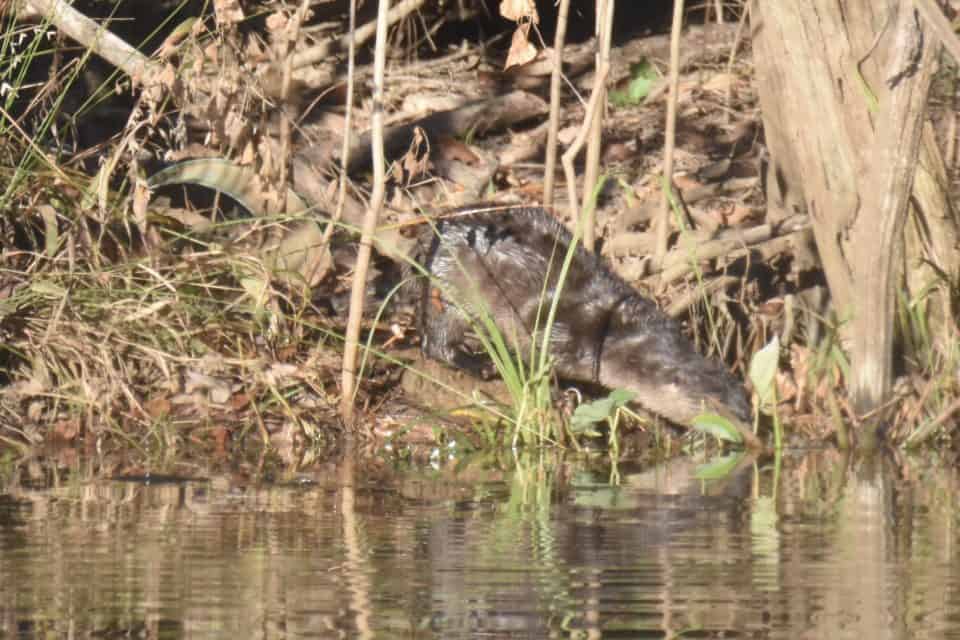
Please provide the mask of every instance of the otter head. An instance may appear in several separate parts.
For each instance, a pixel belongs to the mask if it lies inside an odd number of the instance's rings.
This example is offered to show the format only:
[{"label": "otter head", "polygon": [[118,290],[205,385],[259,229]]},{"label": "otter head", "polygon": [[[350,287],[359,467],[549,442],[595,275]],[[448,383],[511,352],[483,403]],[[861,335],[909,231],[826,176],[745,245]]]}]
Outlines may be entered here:
[{"label": "otter head", "polygon": [[600,382],[606,387],[627,389],[636,393],[635,401],[646,409],[680,425],[690,426],[696,417],[704,413],[716,413],[730,420],[749,444],[754,447],[758,442],[750,429],[751,410],[743,385],[719,364],[700,355],[672,322],[657,318],[660,322],[637,323],[632,326],[622,326],[608,334],[603,346],[599,371]]}]

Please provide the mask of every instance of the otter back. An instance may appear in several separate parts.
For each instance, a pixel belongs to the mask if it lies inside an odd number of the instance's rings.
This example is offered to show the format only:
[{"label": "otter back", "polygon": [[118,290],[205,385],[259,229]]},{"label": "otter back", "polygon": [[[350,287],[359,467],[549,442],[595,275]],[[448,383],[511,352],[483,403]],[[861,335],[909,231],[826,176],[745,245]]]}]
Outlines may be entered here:
[{"label": "otter back", "polygon": [[499,208],[468,209],[450,214],[420,235],[416,258],[431,279],[419,278],[416,293],[423,352],[428,356],[480,374],[489,368],[489,359],[469,348],[468,336],[482,314],[489,314],[502,334],[525,355],[529,353],[532,338],[538,347],[552,300],[561,292],[548,346],[559,377],[634,391],[638,404],[674,422],[685,425],[705,410],[721,413],[738,424],[750,444],[757,442],[748,427],[750,412],[742,385],[717,362],[702,357],[680,330],[679,325],[610,270],[597,257],[577,247],[561,290],[558,286],[561,267],[573,237],[552,215],[540,208]]}]

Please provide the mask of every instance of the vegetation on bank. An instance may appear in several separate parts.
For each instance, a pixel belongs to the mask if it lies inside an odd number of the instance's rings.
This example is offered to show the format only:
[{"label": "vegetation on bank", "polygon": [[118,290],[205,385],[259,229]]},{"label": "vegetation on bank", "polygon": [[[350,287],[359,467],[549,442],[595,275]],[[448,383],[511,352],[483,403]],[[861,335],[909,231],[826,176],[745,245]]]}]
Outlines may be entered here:
[{"label": "vegetation on bank", "polygon": [[[373,109],[364,83],[371,75],[366,39],[359,42],[354,125],[345,127],[346,46],[349,22],[341,3],[286,8],[269,3],[123,5],[92,1],[75,5],[148,55],[140,77],[125,75],[47,21],[40,1],[3,8],[0,62],[0,441],[19,450],[47,441],[82,441],[150,453],[200,447],[215,451],[261,442],[294,458],[332,446],[346,432],[370,443],[434,441],[459,435],[468,446],[533,443],[579,446],[592,441],[596,422],[613,434],[648,420],[625,416],[622,396],[577,408],[559,403],[545,351],[517,361],[507,338],[490,330],[486,341],[508,390],[506,401],[479,394],[496,387],[428,366],[417,357],[415,324],[401,305],[381,306],[400,280],[409,227],[424,224],[423,213],[487,198],[529,202],[543,197],[542,149],[547,139],[546,77],[525,66],[502,73],[503,53],[475,42],[444,48],[467,23],[423,4],[393,24],[385,103],[394,123],[387,133],[389,214],[373,241],[380,257],[370,275],[356,425],[344,425],[340,417],[342,348],[357,232],[370,187],[367,131]],[[848,320],[832,309],[806,214],[770,212],[761,176],[763,150],[747,46],[737,25],[741,7],[728,3],[727,25],[700,25],[685,36],[690,53],[677,78],[676,200],[668,219],[667,250],[658,258],[664,111],[664,81],[650,78],[650,63],[668,40],[636,37],[619,53],[631,63],[609,70],[608,80],[627,88],[606,116],[594,228],[613,267],[685,323],[701,351],[724,359],[740,378],[750,379],[752,358],[770,344],[758,366],[776,383],[755,390],[764,434],[783,427],[785,443],[831,440],[845,446],[857,437],[861,420],[846,398],[850,367],[842,330]],[[898,299],[896,321],[900,362],[895,396],[884,416],[884,434],[901,444],[940,443],[949,440],[958,407],[960,340],[930,328],[957,298],[957,273],[936,273],[918,295]],[[148,178],[177,163],[211,157],[229,160],[220,170],[162,184]],[[580,130],[585,105],[568,91],[561,102],[562,146]],[[938,92],[953,96],[955,67],[943,66]],[[570,81],[582,92],[577,64],[579,45],[569,45]],[[658,425],[650,431],[665,450],[674,432]],[[956,110],[940,106],[938,126],[949,127]],[[417,397],[410,379],[428,376]],[[423,15],[434,18],[434,32],[423,32]],[[479,100],[482,117],[468,117]],[[494,21],[508,35],[513,25]]]}]

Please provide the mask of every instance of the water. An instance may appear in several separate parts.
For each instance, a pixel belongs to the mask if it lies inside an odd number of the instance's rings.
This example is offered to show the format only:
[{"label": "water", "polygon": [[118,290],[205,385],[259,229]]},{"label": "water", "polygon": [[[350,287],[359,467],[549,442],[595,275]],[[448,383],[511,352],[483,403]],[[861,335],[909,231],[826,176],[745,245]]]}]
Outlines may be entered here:
[{"label": "water", "polygon": [[567,459],[483,459],[415,469],[346,461],[267,486],[241,474],[215,473],[190,481],[149,483],[102,479],[88,469],[54,474],[39,462],[7,473],[0,487],[0,637],[146,638],[546,638],[931,638],[960,637],[960,597],[955,470],[931,460],[852,460],[834,451],[787,455],[781,463],[744,461],[724,479],[708,482],[695,478],[699,462],[683,459],[654,467],[620,463],[620,486],[610,486],[610,464]]}]

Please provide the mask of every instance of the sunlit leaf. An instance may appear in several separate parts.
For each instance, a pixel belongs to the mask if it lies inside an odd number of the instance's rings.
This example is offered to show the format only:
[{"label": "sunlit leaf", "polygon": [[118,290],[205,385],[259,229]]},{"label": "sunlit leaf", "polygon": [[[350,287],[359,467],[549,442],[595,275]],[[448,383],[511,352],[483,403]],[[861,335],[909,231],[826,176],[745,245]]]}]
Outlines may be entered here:
[{"label": "sunlit leaf", "polygon": [[717,414],[709,413],[703,413],[693,419],[691,426],[692,428],[715,437],[721,440],[737,443],[741,443],[743,438],[739,430],[735,427],[731,421],[724,417]]},{"label": "sunlit leaf", "polygon": [[632,65],[630,81],[624,89],[610,91],[610,102],[616,106],[626,106],[639,104],[646,98],[658,77],[655,67],[648,60]]},{"label": "sunlit leaf", "polygon": [[582,404],[577,407],[571,419],[571,429],[576,433],[584,432],[592,428],[592,425],[612,417],[618,408],[623,407],[631,401],[636,394],[630,391],[619,389],[615,389],[606,397]]},{"label": "sunlit leaf", "polygon": [[749,377],[760,400],[760,406],[764,408],[772,406],[775,396],[775,380],[780,354],[779,337],[775,335],[767,345],[753,355],[749,369]]}]

